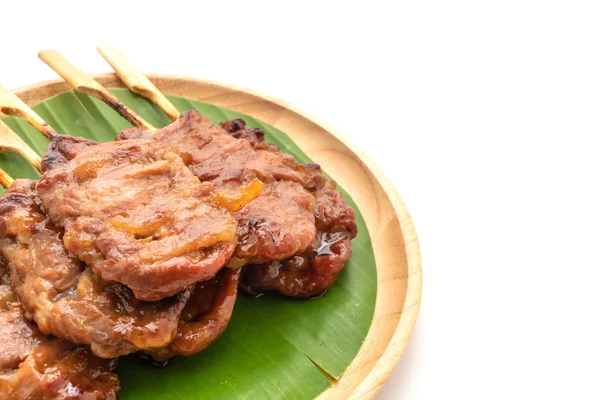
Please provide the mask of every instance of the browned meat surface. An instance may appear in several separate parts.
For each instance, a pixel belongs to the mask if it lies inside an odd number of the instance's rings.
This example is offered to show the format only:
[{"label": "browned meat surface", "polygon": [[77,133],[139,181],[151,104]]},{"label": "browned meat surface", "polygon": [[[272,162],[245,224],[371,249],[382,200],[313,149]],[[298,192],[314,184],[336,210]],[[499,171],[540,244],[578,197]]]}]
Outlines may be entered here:
[{"label": "browned meat surface", "polygon": [[1,264],[0,269],[0,398],[8,400],[73,400],[78,399],[101,400],[113,400],[117,398],[119,383],[117,376],[111,372],[116,364],[116,360],[105,360],[93,356],[88,349],[76,346],[62,340],[42,335],[33,323],[26,321],[16,297],[9,288],[7,269]]},{"label": "browned meat surface", "polygon": [[317,220],[318,233],[310,248],[305,252],[282,261],[278,261],[262,264],[255,264],[244,267],[240,287],[245,291],[251,294],[256,294],[266,291],[277,291],[283,295],[295,297],[309,297],[318,295],[322,293],[334,284],[340,272],[352,254],[351,241],[356,235],[355,213],[344,201],[340,192],[333,189],[334,185],[331,181],[327,186],[316,191],[315,215]]},{"label": "browned meat surface", "polygon": [[250,263],[260,263],[272,260],[278,260],[287,255],[292,255],[300,253],[309,246],[315,235],[315,224],[313,214],[314,197],[305,191],[299,183],[286,181],[267,183],[260,196],[234,215],[239,223],[237,232],[239,243],[235,253],[229,263],[232,267],[244,265]]},{"label": "browned meat surface", "polygon": [[48,171],[61,166],[76,157],[78,153],[98,143],[81,137],[75,137],[67,135],[61,135],[49,143],[46,149],[42,162],[42,171]]},{"label": "browned meat surface", "polygon": [[[301,165],[295,161],[288,161],[287,165],[301,173],[304,188],[315,196],[315,219],[318,232],[309,249],[302,254],[280,261],[249,265],[244,268],[240,288],[251,294],[257,294],[266,291],[277,291],[284,295],[296,297],[307,297],[319,295],[333,285],[352,253],[351,241],[356,235],[356,217],[354,212],[345,202],[340,192],[335,190],[336,185],[322,174],[320,167],[315,164]],[[244,120],[238,119],[220,124],[233,137],[246,140],[256,149],[262,149],[277,153],[280,147],[264,142],[264,133],[258,129],[247,129]]]},{"label": "browned meat surface", "polygon": [[151,353],[153,358],[159,361],[166,360],[175,355],[191,355],[196,354],[203,350],[216,340],[223,332],[229,323],[237,296],[240,273],[240,269],[223,268],[216,277],[209,281],[199,283],[196,288],[182,315],[176,337],[168,347]]},{"label": "browned meat surface", "polygon": [[255,151],[248,141],[235,140],[224,130],[214,125],[195,111],[188,111],[172,124],[153,132],[136,129],[123,131],[117,136],[117,140],[132,139],[139,138],[158,141],[169,145],[177,149],[182,159],[201,181],[211,181],[219,191],[235,191],[241,185],[257,178],[266,183],[283,179],[302,183],[301,173],[285,165],[294,159],[291,155],[280,153]]},{"label": "browned meat surface", "polygon": [[220,126],[234,138],[247,140],[252,146],[254,148],[258,150],[266,150],[274,152],[281,151],[277,145],[265,142],[264,137],[264,132],[257,128],[246,128],[246,122],[242,119],[235,119],[221,123]]},{"label": "browned meat surface", "polygon": [[174,295],[194,283],[210,279],[224,266],[235,249],[237,222],[231,213],[216,203],[212,184],[199,182],[172,148],[154,141],[134,140],[96,144],[92,142],[81,143],[66,136],[58,136],[44,156],[43,164],[49,167],[38,183],[37,190],[50,220],[64,231],[63,242],[66,248],[89,266],[106,281],[121,283],[132,289],[135,297],[141,300],[157,300]]},{"label": "browned meat surface", "polygon": [[12,272],[12,285],[30,319],[34,319],[42,332],[78,343],[91,345],[92,351],[100,357],[111,358],[142,350],[150,350],[165,347],[172,341],[176,334],[181,314],[191,294],[190,288],[171,297],[155,302],[137,301],[130,289],[120,284],[110,284],[103,281],[76,258],[68,254],[61,242],[59,231],[45,216],[39,206],[35,191],[35,180],[16,180],[5,195],[0,198],[0,229],[2,236],[0,243],[2,254]]},{"label": "browned meat surface", "polygon": [[[224,122],[219,125],[228,132],[230,136],[239,139],[243,139],[250,143],[255,150],[264,150],[281,154],[280,147],[274,144],[265,142],[264,138],[264,134],[259,128],[246,128],[246,122],[242,119],[236,119]],[[314,194],[314,191],[326,185],[328,180],[322,173],[319,164],[301,164],[292,157],[289,156],[285,158],[285,163],[289,168],[297,171],[301,177],[301,182],[304,188]]]},{"label": "browned meat surface", "polygon": [[265,183],[265,187],[258,197],[237,214],[239,222],[238,233],[238,245],[230,266],[240,266],[249,262],[262,262],[268,260],[281,260],[304,251],[314,239],[316,232],[314,225],[314,197],[303,189],[306,167],[295,162],[292,156],[278,152],[263,150],[255,150],[248,141],[234,139],[223,129],[214,125],[195,111],[188,111],[171,125],[153,132],[136,129],[123,131],[117,136],[118,140],[139,138],[156,140],[176,148],[186,164],[201,181],[211,181],[219,193],[233,193],[256,178]]},{"label": "browned meat surface", "polygon": [[0,286],[2,293],[2,297],[0,300],[0,344],[1,348],[0,357],[0,371],[10,370],[18,368],[19,364],[28,356],[34,346],[42,340],[43,336],[40,332],[36,330],[34,325],[26,321],[20,308],[16,297],[9,287],[8,280],[7,270],[2,266],[0,269],[0,273],[3,277]]}]

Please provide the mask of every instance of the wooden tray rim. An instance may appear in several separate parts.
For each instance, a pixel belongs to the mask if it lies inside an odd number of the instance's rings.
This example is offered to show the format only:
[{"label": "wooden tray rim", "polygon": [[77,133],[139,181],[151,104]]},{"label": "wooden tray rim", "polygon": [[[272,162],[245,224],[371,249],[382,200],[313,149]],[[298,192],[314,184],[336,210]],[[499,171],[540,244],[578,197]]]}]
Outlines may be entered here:
[{"label": "wooden tray rim", "polygon": [[[147,75],[163,93],[183,96],[201,101],[212,102],[198,96],[182,95],[176,88],[181,85],[209,88],[235,95],[236,93],[258,99],[266,105],[274,105],[287,110],[306,120],[310,121],[331,135],[361,161],[384,191],[400,225],[404,240],[408,273],[406,277],[406,292],[402,309],[399,313],[397,325],[390,340],[386,343],[369,342],[370,335],[378,327],[372,324],[364,344],[342,377],[317,398],[322,399],[371,399],[376,395],[387,380],[402,356],[415,325],[420,305],[422,289],[422,268],[419,244],[415,229],[407,209],[392,183],[372,159],[362,150],[335,128],[292,103],[244,87],[191,77],[151,73]],[[72,90],[68,84],[60,80],[50,80],[22,87],[13,92],[28,104],[32,105],[62,92]],[[114,73],[94,74],[94,78],[107,87],[125,87]],[[365,359],[365,354],[369,353],[369,345],[386,347],[377,359]],[[236,106],[217,104],[218,100],[215,104],[251,115],[256,118],[261,119],[260,113],[237,109]],[[378,295],[376,310],[381,306]]]}]

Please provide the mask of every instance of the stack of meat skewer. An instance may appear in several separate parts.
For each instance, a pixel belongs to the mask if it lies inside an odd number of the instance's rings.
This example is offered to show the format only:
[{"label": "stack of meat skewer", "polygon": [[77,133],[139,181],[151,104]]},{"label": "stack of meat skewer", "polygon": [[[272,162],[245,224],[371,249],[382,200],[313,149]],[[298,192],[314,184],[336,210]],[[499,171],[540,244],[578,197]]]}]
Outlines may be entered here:
[{"label": "stack of meat skewer", "polygon": [[264,134],[239,119],[215,125],[192,109],[182,114],[114,48],[100,48],[102,54],[131,89],[157,103],[174,122],[157,130],[53,50],[39,56],[79,91],[102,99],[136,127],[118,133],[114,142],[102,143],[57,133],[18,98],[0,87],[0,112],[24,118],[51,140],[41,159],[0,121],[0,149],[19,153],[43,174],[39,181],[13,179],[1,170],[0,181],[8,190],[0,199],[0,312],[2,343],[0,364],[0,398],[115,398],[120,384],[112,371],[117,357],[139,351],[162,363],[176,355],[195,355],[216,340],[229,323],[239,289],[253,295],[272,290],[291,297],[314,297],[331,288],[351,254],[351,241],[356,235],[355,215],[331,181],[322,174],[317,164],[302,164],[264,140]]}]

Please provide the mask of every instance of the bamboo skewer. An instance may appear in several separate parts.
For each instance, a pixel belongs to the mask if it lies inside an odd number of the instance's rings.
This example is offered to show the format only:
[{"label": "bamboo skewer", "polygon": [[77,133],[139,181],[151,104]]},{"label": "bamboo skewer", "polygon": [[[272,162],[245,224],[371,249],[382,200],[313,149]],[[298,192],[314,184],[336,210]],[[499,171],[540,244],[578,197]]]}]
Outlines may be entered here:
[{"label": "bamboo skewer", "polygon": [[[16,96],[11,91],[0,85],[0,111],[5,114],[21,117],[41,131],[44,135],[50,139],[56,135],[56,132],[40,117]],[[41,157],[18,136],[10,127],[0,120],[0,153],[9,152],[19,154],[38,171],[42,172],[41,163]],[[0,168],[0,183],[4,188],[8,188],[15,180],[5,171]]]},{"label": "bamboo skewer", "polygon": [[8,189],[14,181],[14,179],[7,173],[4,170],[0,169],[0,185],[6,189]]},{"label": "bamboo skewer", "polygon": [[95,80],[77,68],[58,52],[53,50],[47,50],[39,52],[39,57],[65,80],[80,92],[90,96],[95,97],[106,103],[135,126],[146,129],[155,130],[154,127],[134,112]]},{"label": "bamboo skewer", "polygon": [[46,137],[51,140],[60,135],[44,120],[33,110],[17,97],[14,93],[0,85],[0,111],[8,115],[19,117],[23,119],[30,124]]},{"label": "bamboo skewer", "polygon": [[31,148],[14,132],[7,126],[4,122],[0,121],[0,152],[10,152],[19,154],[36,169],[41,172],[41,157]]},{"label": "bamboo skewer", "polygon": [[3,114],[19,117],[26,120],[30,124],[36,128],[50,140],[57,135],[57,132],[51,127],[34,111],[26,104],[9,90],[4,87],[5,86],[0,85],[0,110]]},{"label": "bamboo skewer", "polygon": [[97,47],[98,51],[111,66],[122,81],[134,92],[152,101],[162,109],[173,122],[180,117],[180,113],[175,107],[155,85],[141,72],[117,49],[113,46],[107,45]]}]

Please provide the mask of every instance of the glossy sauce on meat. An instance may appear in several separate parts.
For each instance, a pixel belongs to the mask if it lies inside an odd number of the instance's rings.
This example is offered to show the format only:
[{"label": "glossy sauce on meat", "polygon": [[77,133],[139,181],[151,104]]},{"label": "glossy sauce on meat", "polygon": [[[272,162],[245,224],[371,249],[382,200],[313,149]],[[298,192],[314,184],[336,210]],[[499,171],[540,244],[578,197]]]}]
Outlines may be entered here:
[{"label": "glossy sauce on meat", "polygon": [[260,196],[236,213],[235,216],[239,223],[237,232],[239,244],[234,255],[230,261],[229,266],[240,266],[250,263],[259,263],[282,259],[282,255],[297,254],[310,245],[315,235],[314,206],[314,197],[305,191],[299,183],[287,181],[279,181],[265,185]]},{"label": "glossy sauce on meat", "polygon": [[8,400],[74,400],[78,399],[101,400],[116,400],[119,389],[118,377],[112,372],[116,364],[116,360],[106,360],[95,357],[87,348],[76,346],[68,342],[43,335],[34,324],[25,319],[16,297],[9,287],[7,269],[3,263],[0,267],[0,398]]},{"label": "glossy sauce on meat", "polygon": [[181,314],[191,294],[191,289],[187,289],[171,297],[155,302],[140,301],[136,299],[130,289],[120,284],[111,284],[104,282],[86,266],[68,253],[62,244],[60,231],[47,219],[40,208],[35,189],[35,180],[16,180],[5,195],[0,200],[0,229],[3,233],[0,243],[2,254],[12,274],[11,283],[30,319],[34,319],[42,332],[78,343],[91,345],[92,350],[98,357],[111,358],[142,350],[150,350],[165,347],[172,341],[176,334]]},{"label": "glossy sauce on meat", "polygon": [[241,288],[248,293],[254,295],[267,291],[277,291],[283,295],[295,297],[312,297],[322,293],[333,285],[342,269],[352,254],[351,241],[356,235],[355,212],[345,204],[341,194],[328,186],[317,191],[315,214],[316,212],[318,233],[310,248],[305,252],[282,261],[277,261],[261,264],[254,264],[244,267],[242,277]]},{"label": "glossy sauce on meat", "polygon": [[212,278],[229,259],[237,243],[237,222],[229,211],[215,203],[212,183],[199,183],[172,148],[158,142],[142,140],[129,140],[99,144],[66,136],[57,136],[48,148],[42,163],[46,169],[37,186],[39,196],[50,220],[64,231],[63,242],[66,248],[89,266],[107,282],[119,282],[130,288],[137,299],[154,301],[174,295],[194,283]]},{"label": "glossy sauce on meat", "polygon": [[216,340],[223,332],[229,323],[237,296],[240,273],[240,269],[223,268],[216,277],[209,281],[199,283],[196,288],[182,315],[176,337],[168,347],[150,353],[154,359],[160,361],[166,360],[175,355],[191,355],[196,354],[203,350]]},{"label": "glossy sauce on meat", "polygon": [[[314,211],[317,233],[311,245],[305,252],[283,260],[244,266],[240,287],[248,293],[254,295],[267,291],[277,291],[283,295],[295,297],[310,297],[319,295],[332,286],[352,253],[351,240],[357,235],[356,217],[354,212],[345,202],[340,192],[336,190],[335,182],[325,178],[317,164],[300,165],[297,161],[288,159],[287,164],[301,174],[304,189],[315,196],[315,204]],[[264,142],[264,133],[258,129],[247,129],[244,120],[238,119],[223,123],[221,126],[228,131],[231,136],[248,142],[255,148],[279,154],[279,146]]]},{"label": "glossy sauce on meat", "polygon": [[192,110],[182,114],[180,118],[172,124],[156,131],[148,131],[137,129],[123,131],[117,136],[118,140],[138,138],[155,140],[175,147],[186,164],[201,181],[211,182],[218,192],[230,193],[254,179],[260,179],[265,185],[259,196],[236,214],[239,222],[238,231],[238,245],[229,266],[238,267],[250,262],[263,262],[271,260],[281,260],[302,252],[312,243],[316,233],[314,215],[314,197],[303,188],[304,178],[304,167],[296,163],[291,155],[260,149],[256,151],[247,140],[238,140],[232,137],[223,129],[214,125],[207,119]]}]

